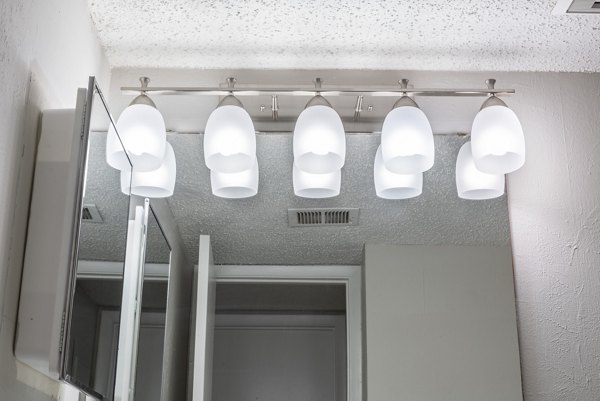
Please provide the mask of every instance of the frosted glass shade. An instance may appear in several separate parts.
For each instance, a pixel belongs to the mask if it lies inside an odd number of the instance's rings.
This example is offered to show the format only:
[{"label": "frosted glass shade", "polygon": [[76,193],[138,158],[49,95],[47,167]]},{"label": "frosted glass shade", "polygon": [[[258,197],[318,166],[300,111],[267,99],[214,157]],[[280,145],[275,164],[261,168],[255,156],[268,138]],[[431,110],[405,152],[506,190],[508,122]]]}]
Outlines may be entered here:
[{"label": "frosted glass shade", "polygon": [[211,170],[220,173],[233,173],[245,171],[251,169],[256,161],[256,138],[254,126],[249,114],[242,107],[234,105],[225,105],[219,107],[212,112],[207,122],[204,137],[204,154],[206,166]]},{"label": "frosted glass shade", "polygon": [[232,199],[247,198],[256,195],[258,191],[259,175],[258,163],[255,161],[254,165],[248,170],[237,173],[220,173],[211,170],[210,175],[212,192],[215,196]]},{"label": "frosted glass shade", "polygon": [[378,197],[385,199],[406,199],[418,196],[422,193],[423,181],[423,173],[409,174],[400,174],[394,173],[386,169],[383,162],[381,146],[377,149],[374,166],[374,178],[376,193]]},{"label": "frosted glass shade", "polygon": [[294,165],[293,170],[293,182],[294,192],[296,196],[307,198],[327,198],[339,195],[341,184],[341,170],[338,170],[332,173],[316,174],[305,172]]},{"label": "frosted glass shade", "polygon": [[129,194],[151,198],[163,198],[172,196],[174,191],[176,176],[176,161],[173,149],[171,145],[167,142],[163,163],[157,170],[142,172],[134,170],[131,171],[127,170],[121,170],[121,191],[125,194]]},{"label": "frosted glass shade", "polygon": [[472,143],[467,141],[460,149],[457,157],[456,168],[456,184],[459,197],[465,199],[479,200],[496,198],[504,194],[505,182],[505,176],[501,174],[499,175],[494,175],[481,172],[476,166],[471,153]]},{"label": "frosted glass shade", "polygon": [[432,130],[426,115],[418,107],[408,106],[394,108],[388,113],[383,124],[381,138],[382,155],[386,168],[393,173],[404,174],[415,174],[429,170],[434,165],[434,143]]},{"label": "frosted glass shade", "polygon": [[346,140],[344,128],[340,117],[333,108],[322,105],[314,105],[306,108],[299,116],[295,125],[293,137],[293,146],[294,162],[297,168],[308,173],[318,174],[333,173],[340,170],[345,161],[346,147]]},{"label": "frosted glass shade", "polygon": [[475,164],[480,171],[492,174],[507,174],[520,168],[525,163],[525,145],[522,127],[515,113],[507,107],[499,105],[482,108],[476,116],[473,122],[471,134],[471,148]]},{"label": "frosted glass shade", "polygon": [[[164,120],[160,112],[154,107],[144,104],[134,104],[129,106],[121,113],[116,124],[121,141],[111,123],[107,134],[106,157],[107,163],[114,168],[121,170],[128,170],[132,166],[138,171],[151,171],[160,167],[163,162],[166,144],[166,130]],[[127,154],[131,163],[128,161]]]}]

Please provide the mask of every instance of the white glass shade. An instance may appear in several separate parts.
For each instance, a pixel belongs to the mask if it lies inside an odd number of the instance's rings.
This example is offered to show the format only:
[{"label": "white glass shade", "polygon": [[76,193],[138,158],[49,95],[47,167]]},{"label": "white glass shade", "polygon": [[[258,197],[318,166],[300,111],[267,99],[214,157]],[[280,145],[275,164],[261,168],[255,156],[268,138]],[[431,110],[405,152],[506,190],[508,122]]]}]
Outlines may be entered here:
[{"label": "white glass shade", "polygon": [[389,171],[400,174],[415,174],[429,170],[434,165],[434,143],[432,129],[426,116],[419,108],[411,106],[396,107],[388,113],[383,123],[381,139],[382,156],[386,167]]},{"label": "white glass shade", "polygon": [[255,161],[254,165],[248,170],[237,173],[221,173],[211,170],[210,174],[212,193],[216,196],[224,198],[229,198],[233,199],[246,198],[256,195],[258,191],[259,175],[258,163]]},{"label": "white glass shade", "polygon": [[333,108],[322,105],[308,106],[299,116],[294,127],[293,142],[294,163],[300,169],[308,173],[318,174],[333,173],[340,170],[345,161],[346,147],[346,140],[344,128],[340,117]]},{"label": "white glass shade", "polygon": [[505,176],[502,174],[498,175],[494,175],[481,172],[475,165],[471,152],[472,142],[467,142],[460,148],[457,159],[456,166],[456,184],[459,197],[465,199],[479,200],[496,198],[504,194],[505,182]]},{"label": "white glass shade", "polygon": [[[166,130],[164,120],[161,114],[156,108],[143,104],[136,104],[128,106],[121,114],[116,124],[121,140],[120,141],[111,123],[107,136],[106,160],[109,165],[120,170],[129,170],[132,164],[137,171],[153,171],[161,166],[165,154],[166,138]],[[127,159],[128,154],[131,164]]]},{"label": "white glass shade", "polygon": [[327,198],[339,195],[341,184],[341,170],[338,170],[332,173],[320,174],[314,174],[305,172],[294,165],[293,170],[293,185],[295,195],[306,198]]},{"label": "white glass shade", "polygon": [[245,171],[251,169],[256,161],[256,137],[253,123],[248,113],[242,107],[234,105],[224,105],[214,110],[209,117],[205,130],[204,139],[204,154],[206,166],[211,170],[220,173],[233,173]]},{"label": "white glass shade", "polygon": [[381,145],[377,151],[374,166],[374,178],[376,193],[378,197],[385,199],[406,199],[418,196],[422,193],[423,181],[423,173],[409,174],[400,174],[394,173],[386,169],[382,159]]},{"label": "white glass shade", "polygon": [[480,171],[492,174],[507,174],[520,168],[525,163],[525,145],[522,127],[515,113],[507,107],[498,105],[483,108],[476,116],[472,125],[471,138],[471,147],[474,160],[477,167]]},{"label": "white glass shade", "polygon": [[125,194],[129,194],[151,198],[163,198],[172,196],[174,190],[176,178],[176,161],[173,149],[171,145],[167,142],[163,163],[158,169],[151,171],[141,172],[134,169],[131,173],[129,170],[121,170],[121,191]]}]

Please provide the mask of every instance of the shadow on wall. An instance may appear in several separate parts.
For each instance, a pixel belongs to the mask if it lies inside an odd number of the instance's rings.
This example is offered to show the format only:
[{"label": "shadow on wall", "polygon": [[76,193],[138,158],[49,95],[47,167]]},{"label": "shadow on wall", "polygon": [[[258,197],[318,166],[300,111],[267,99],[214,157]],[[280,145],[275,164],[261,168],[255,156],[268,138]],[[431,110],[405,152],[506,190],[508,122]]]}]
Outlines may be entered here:
[{"label": "shadow on wall", "polygon": [[[0,305],[2,309],[2,319],[0,326],[0,400],[45,400],[56,399],[59,395],[59,384],[25,365],[15,360],[13,350],[22,268],[34,167],[42,111],[49,103],[47,95],[49,86],[35,63],[26,83],[18,92],[5,92],[2,96],[13,97],[0,100],[13,122],[8,121],[8,126],[13,129],[7,132],[14,137],[6,140],[10,153],[6,157],[8,166],[3,167],[5,176],[1,180],[6,180],[2,204],[7,205],[3,211],[5,220],[0,226],[0,255],[6,255],[0,266]],[[24,65],[20,64],[21,71],[27,71]],[[21,98],[25,99],[23,105],[19,104]]]}]

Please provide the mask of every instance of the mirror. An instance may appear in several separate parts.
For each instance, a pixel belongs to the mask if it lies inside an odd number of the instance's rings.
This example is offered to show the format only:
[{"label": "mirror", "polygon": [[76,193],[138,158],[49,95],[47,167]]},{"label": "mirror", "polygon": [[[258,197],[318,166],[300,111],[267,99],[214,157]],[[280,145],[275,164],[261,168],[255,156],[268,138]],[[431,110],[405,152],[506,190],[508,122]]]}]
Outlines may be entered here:
[{"label": "mirror", "polygon": [[[311,272],[310,280],[319,279],[326,282],[331,276],[318,276],[325,268],[349,266],[363,271],[364,244],[387,244],[393,247],[408,245],[494,247],[510,251],[507,201],[505,196],[487,201],[468,201],[457,197],[454,170],[458,151],[468,138],[457,134],[435,136],[436,160],[433,168],[425,173],[423,192],[419,197],[400,201],[385,200],[376,196],[373,184],[373,162],[381,136],[371,133],[347,135],[347,161],[342,171],[341,195],[330,199],[315,200],[295,197],[292,185],[292,136],[290,131],[257,134],[257,157],[260,170],[259,194],[251,198],[234,200],[216,197],[211,192],[210,173],[204,165],[202,154],[203,135],[196,133],[170,133],[168,138],[177,158],[177,181],[175,194],[164,203],[181,235],[181,242],[170,243],[173,249],[183,250],[194,264],[199,260],[198,235],[211,235],[215,263],[217,275],[214,344],[206,353],[214,352],[213,364],[203,372],[210,377],[214,400],[232,399],[242,394],[267,399],[266,394],[286,395],[300,399],[319,398],[354,401],[361,398],[360,358],[351,357],[349,349],[361,351],[360,339],[354,344],[346,337],[347,366],[359,366],[354,375],[349,367],[342,379],[331,371],[319,373],[318,381],[326,376],[332,379],[322,392],[292,391],[295,376],[309,378],[316,368],[306,361],[295,365],[288,360],[267,359],[287,356],[296,361],[309,356],[310,352],[293,355],[301,346],[290,345],[290,327],[308,327],[303,315],[344,315],[347,322],[352,310],[324,309],[306,304],[320,298],[319,291],[333,283],[316,283],[300,289],[304,284],[261,282],[286,267]],[[169,270],[170,248],[152,212],[149,217],[140,329],[137,345],[134,399],[159,400],[166,387],[165,373],[182,377],[183,369],[167,373],[163,367],[172,355],[170,347],[164,348],[166,301],[172,295],[164,281],[178,273],[178,269]],[[359,208],[358,224],[334,226],[293,226],[289,221],[290,210],[316,208]],[[221,282],[219,274],[236,265],[246,268],[272,268],[250,283]],[[270,328],[283,327],[288,331],[284,339],[273,337],[238,340],[240,334],[255,335],[259,323]],[[183,98],[164,99],[167,121],[184,122],[187,105],[172,106]],[[494,290],[514,316],[513,282],[505,280]],[[461,290],[455,287],[444,304],[449,307],[456,301],[464,302],[456,294],[484,295],[474,287]],[[464,280],[446,280],[441,284],[476,285],[481,276],[464,275]],[[360,283],[354,297],[342,292],[347,306],[358,301],[357,310],[375,314],[361,308]],[[111,234],[96,235],[95,247],[114,250],[110,244]],[[480,99],[455,99],[465,109],[478,110]],[[438,108],[433,98],[422,101],[423,108]],[[516,337],[505,344],[507,349],[518,352]],[[299,317],[282,323],[276,319],[287,313]],[[267,347],[279,343],[291,351],[275,351]],[[115,287],[113,300],[120,300],[121,283]],[[408,302],[396,302],[393,297],[386,305],[406,306]],[[316,356],[332,356],[330,346]],[[378,295],[372,288],[364,299]],[[501,266],[511,276],[509,263]],[[152,264],[160,264],[160,273],[156,273]],[[518,363],[511,371],[518,378]],[[299,388],[309,391],[306,380]],[[103,141],[97,140],[93,146],[103,147]],[[393,282],[389,294],[396,297]],[[191,314],[187,310],[182,315],[186,320]],[[366,314],[365,321],[377,322]],[[377,353],[367,350],[366,358]],[[251,344],[247,349],[240,348],[243,343]],[[249,104],[263,100],[250,98]],[[196,395],[194,400],[201,401],[203,395]],[[506,326],[511,331],[514,320]],[[521,388],[514,381],[511,388]],[[275,382],[282,386],[274,391]],[[107,382],[106,389],[114,385]]]},{"label": "mirror", "polygon": [[[477,399],[464,393],[471,389],[473,393],[494,387],[520,392],[519,365],[511,265],[507,202],[505,197],[483,201],[462,200],[457,196],[454,172],[457,154],[467,138],[457,135],[436,136],[436,164],[424,177],[423,194],[417,198],[395,201],[377,198],[373,186],[373,161],[380,139],[377,134],[347,135],[347,162],[342,171],[341,195],[331,199],[313,200],[294,196],[291,177],[292,153],[292,134],[284,132],[257,134],[257,157],[261,172],[259,192],[253,198],[233,200],[219,198],[211,194],[209,173],[196,153],[202,148],[202,134],[177,134],[170,138],[178,158],[179,170],[186,172],[178,178],[177,190],[169,203],[183,235],[187,250],[195,255],[194,260],[206,260],[206,252],[198,252],[197,235],[210,234],[214,258],[217,293],[212,366],[195,365],[204,386],[212,385],[212,397],[195,394],[196,400],[235,398],[241,394],[272,400],[265,394],[286,394],[290,399],[308,397],[306,383],[301,380],[315,373],[314,367],[294,352],[308,345],[306,338],[293,345],[289,336],[286,350],[277,349],[278,339],[259,326],[281,327],[281,323],[252,309],[265,298],[278,299],[282,309],[300,297],[282,283],[259,286],[270,279],[286,281],[281,272],[289,268],[295,270],[290,276],[293,280],[307,270],[311,281],[332,279],[327,269],[354,265],[367,272],[365,281],[388,285],[383,292],[368,286],[362,297],[349,297],[348,302],[358,301],[358,310],[362,310],[369,348],[348,339],[347,394],[337,391],[334,396],[350,401],[362,400],[363,392],[389,388],[399,367],[418,366],[423,371],[432,366],[459,366],[454,376],[461,389],[446,384],[464,400]],[[389,275],[364,264],[364,244],[381,244],[400,251],[387,253],[391,264],[402,262],[402,246],[427,245],[437,248],[479,248],[485,254],[490,248],[503,250],[498,264],[474,266],[452,262],[451,270],[419,273],[416,278]],[[292,226],[288,220],[290,209],[311,210],[315,208],[359,208],[358,225]],[[236,280],[245,271],[258,269],[252,285],[236,287],[237,305],[230,314],[220,309],[221,279],[229,280],[226,272],[233,269]],[[404,382],[404,391],[417,388],[407,399],[440,399],[439,394],[424,397],[418,390],[434,387],[422,385],[426,375],[421,375],[421,381]],[[450,316],[457,318],[445,325],[463,336],[464,342],[448,342],[443,323]],[[423,339],[415,353],[406,341],[407,333]],[[490,340],[502,359],[484,359]],[[474,370],[480,371],[479,381],[469,386],[463,385]],[[499,322],[504,322],[492,335],[479,336]],[[394,396],[382,390],[378,397],[371,393],[369,398],[388,399]],[[462,310],[472,311],[472,320],[458,319]],[[197,306],[208,305],[206,316],[210,315],[210,299],[203,299]],[[399,359],[393,349],[406,350],[406,357]],[[352,350],[362,350],[363,355],[357,358],[350,358]],[[368,376],[368,371],[380,373],[380,382]],[[385,331],[387,322],[399,322],[392,330]],[[435,253],[424,251],[421,265],[426,265],[426,257]],[[320,357],[335,349],[331,346],[321,350]],[[364,373],[352,374],[351,369],[358,367]],[[404,327],[399,316],[407,322],[417,322]],[[495,374],[501,372],[511,372],[509,377]],[[236,308],[246,309],[240,317]],[[420,275],[428,279],[421,286]],[[390,308],[381,317],[384,305]],[[330,368],[328,378],[336,377]],[[361,300],[370,304],[361,308]],[[470,254],[458,252],[459,258]],[[451,356],[462,352],[463,358]],[[328,389],[336,383],[330,379]],[[463,353],[466,348],[477,352]],[[267,359],[273,355],[281,359]]]},{"label": "mirror", "polygon": [[77,262],[71,297],[71,315],[67,313],[65,350],[63,366],[64,379],[81,388],[93,396],[112,401],[116,363],[116,351],[123,285],[123,276],[130,204],[130,197],[120,191],[120,172],[107,165],[105,155],[106,133],[111,122],[108,111],[97,89],[94,85],[88,90],[93,91],[87,153],[87,163],[85,167]]}]

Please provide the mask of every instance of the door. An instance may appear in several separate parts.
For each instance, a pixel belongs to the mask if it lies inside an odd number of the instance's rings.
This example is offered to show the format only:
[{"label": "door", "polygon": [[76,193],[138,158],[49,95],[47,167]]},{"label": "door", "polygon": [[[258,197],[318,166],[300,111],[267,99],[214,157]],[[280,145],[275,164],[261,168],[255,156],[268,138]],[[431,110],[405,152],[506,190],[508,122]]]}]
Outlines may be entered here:
[{"label": "door", "polygon": [[210,401],[212,392],[212,363],[215,308],[215,270],[209,236],[201,235],[199,242],[199,257],[197,271],[197,280],[195,290],[196,303],[194,335],[192,339],[193,348],[192,385],[192,401]]},{"label": "door", "polygon": [[146,238],[149,208],[149,200],[145,199],[144,206],[135,206],[134,219],[129,221],[129,230],[127,238],[127,248],[123,281],[122,305],[120,318],[114,400],[119,401],[133,401],[135,392],[135,380],[141,309],[141,304],[143,285]]}]

